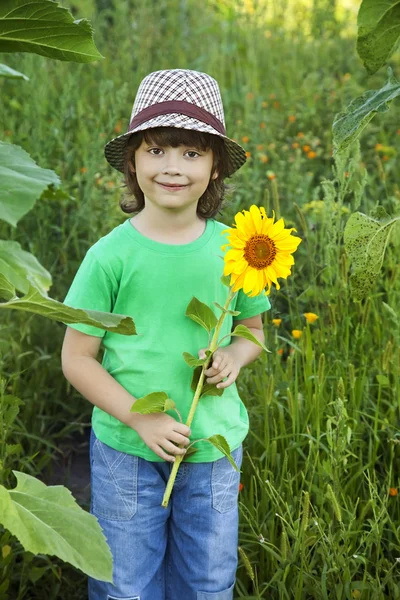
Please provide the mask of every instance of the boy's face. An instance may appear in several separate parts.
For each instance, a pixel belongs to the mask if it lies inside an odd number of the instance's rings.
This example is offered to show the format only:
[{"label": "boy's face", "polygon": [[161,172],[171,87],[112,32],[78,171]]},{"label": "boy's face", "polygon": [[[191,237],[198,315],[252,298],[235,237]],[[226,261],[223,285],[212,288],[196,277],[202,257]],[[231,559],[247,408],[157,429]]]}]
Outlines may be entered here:
[{"label": "boy's face", "polygon": [[[204,151],[195,147],[183,146],[174,147],[170,146],[161,147],[143,140],[140,147],[135,151],[135,170],[138,183],[145,197],[145,204],[149,203],[161,209],[169,209],[179,213],[191,207],[196,211],[198,202],[209,184],[213,162],[213,153],[211,149]],[[218,174],[214,172],[212,179],[216,178]]]}]

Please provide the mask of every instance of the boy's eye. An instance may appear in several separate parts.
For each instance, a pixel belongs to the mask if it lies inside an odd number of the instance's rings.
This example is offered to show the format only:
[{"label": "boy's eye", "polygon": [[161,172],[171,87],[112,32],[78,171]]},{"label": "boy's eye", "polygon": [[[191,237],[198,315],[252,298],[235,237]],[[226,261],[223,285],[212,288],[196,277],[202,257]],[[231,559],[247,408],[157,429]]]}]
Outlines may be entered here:
[{"label": "boy's eye", "polygon": [[188,151],[187,154],[190,155],[190,158],[195,158],[196,156],[200,156],[200,154],[198,152],[194,151]]},{"label": "boy's eye", "polygon": [[151,148],[147,151],[150,153],[156,155],[158,155],[163,151],[159,148]]}]

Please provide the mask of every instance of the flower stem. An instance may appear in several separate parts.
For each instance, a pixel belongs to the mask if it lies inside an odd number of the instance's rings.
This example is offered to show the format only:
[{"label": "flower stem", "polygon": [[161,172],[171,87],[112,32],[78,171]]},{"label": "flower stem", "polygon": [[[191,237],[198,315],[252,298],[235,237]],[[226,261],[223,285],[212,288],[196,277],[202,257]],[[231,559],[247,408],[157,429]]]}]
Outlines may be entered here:
[{"label": "flower stem", "polygon": [[[198,402],[200,398],[205,377],[205,370],[207,370],[209,362],[213,358],[211,353],[209,360],[203,364],[201,374],[196,389],[188,416],[185,424],[190,427],[195,413]],[[162,506],[166,508],[168,505],[169,500],[176,477],[180,465],[185,455],[177,455],[175,459],[167,484],[162,502]],[[209,349],[213,353],[217,346],[219,333],[227,313],[224,311],[220,316],[216,325]],[[235,294],[230,287],[228,296],[224,306],[224,310],[228,310],[230,304]]]}]

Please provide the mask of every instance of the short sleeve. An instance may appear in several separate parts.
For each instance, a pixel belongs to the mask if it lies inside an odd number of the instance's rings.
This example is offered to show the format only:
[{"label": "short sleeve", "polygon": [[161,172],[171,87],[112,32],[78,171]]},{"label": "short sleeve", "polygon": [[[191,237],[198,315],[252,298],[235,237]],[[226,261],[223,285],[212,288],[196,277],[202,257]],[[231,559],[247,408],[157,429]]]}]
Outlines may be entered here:
[{"label": "short sleeve", "polygon": [[240,315],[234,318],[239,320],[253,317],[266,311],[270,309],[271,305],[269,299],[265,296],[264,292],[254,297],[250,297],[245,294],[241,288],[238,293],[236,305],[235,306],[235,310],[240,311]]},{"label": "short sleeve", "polygon": [[[75,308],[107,312],[111,312],[113,307],[115,292],[113,284],[110,277],[93,254],[90,249],[81,264],[77,272],[65,299],[63,304]],[[89,325],[77,323],[67,325],[68,326],[89,335],[100,337],[104,337],[105,330]]]}]

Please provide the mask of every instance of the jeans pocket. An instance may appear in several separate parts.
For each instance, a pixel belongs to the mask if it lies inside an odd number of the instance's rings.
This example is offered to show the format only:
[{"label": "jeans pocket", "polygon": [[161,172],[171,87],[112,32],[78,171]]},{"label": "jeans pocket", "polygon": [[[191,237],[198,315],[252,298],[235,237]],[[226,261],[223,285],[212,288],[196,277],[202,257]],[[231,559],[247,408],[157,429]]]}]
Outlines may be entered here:
[{"label": "jeans pocket", "polygon": [[[239,488],[240,477],[240,473],[234,469],[226,457],[224,457],[214,462],[212,468],[211,482],[212,492],[212,505],[214,509],[221,513],[226,512],[236,506]],[[240,470],[242,461],[242,444],[231,453],[233,459]]]},{"label": "jeans pocket", "polygon": [[91,475],[92,513],[97,517],[109,520],[130,520],[135,514],[137,510],[137,491],[138,457],[113,449],[96,438],[92,449],[91,460]]},{"label": "jeans pocket", "polygon": [[219,592],[210,593],[208,592],[200,592],[202,591],[197,592],[197,596],[196,600],[233,600],[233,594],[235,583],[227,589]]}]

